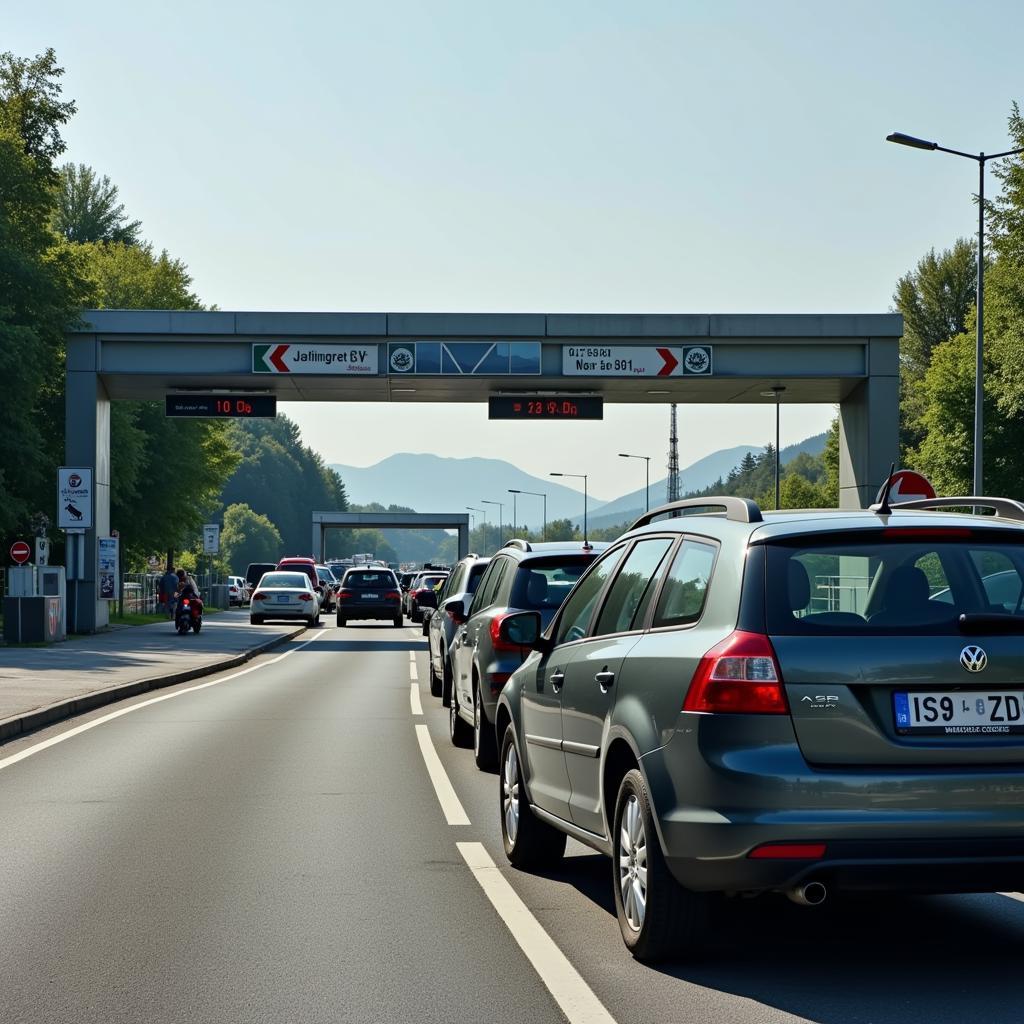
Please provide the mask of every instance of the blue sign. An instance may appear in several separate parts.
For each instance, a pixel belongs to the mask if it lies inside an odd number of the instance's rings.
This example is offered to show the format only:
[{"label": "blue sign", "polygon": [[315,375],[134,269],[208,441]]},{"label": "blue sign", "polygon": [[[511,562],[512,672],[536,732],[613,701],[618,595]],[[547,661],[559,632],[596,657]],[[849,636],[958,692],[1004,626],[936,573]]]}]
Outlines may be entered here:
[{"label": "blue sign", "polygon": [[409,342],[389,342],[388,347],[387,374],[392,375],[439,375],[506,376],[539,375],[541,371],[541,342],[487,342],[413,341]]}]

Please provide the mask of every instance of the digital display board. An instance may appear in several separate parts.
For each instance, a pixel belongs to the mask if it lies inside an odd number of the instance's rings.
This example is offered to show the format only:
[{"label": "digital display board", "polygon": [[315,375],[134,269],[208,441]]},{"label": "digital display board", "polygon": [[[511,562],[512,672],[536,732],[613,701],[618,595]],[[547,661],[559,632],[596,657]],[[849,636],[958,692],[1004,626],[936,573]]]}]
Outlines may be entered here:
[{"label": "digital display board", "polygon": [[591,395],[523,396],[489,396],[489,420],[603,420],[603,397]]},{"label": "digital display board", "polygon": [[201,395],[165,395],[165,414],[169,417],[215,418],[276,418],[277,395],[203,394]]}]

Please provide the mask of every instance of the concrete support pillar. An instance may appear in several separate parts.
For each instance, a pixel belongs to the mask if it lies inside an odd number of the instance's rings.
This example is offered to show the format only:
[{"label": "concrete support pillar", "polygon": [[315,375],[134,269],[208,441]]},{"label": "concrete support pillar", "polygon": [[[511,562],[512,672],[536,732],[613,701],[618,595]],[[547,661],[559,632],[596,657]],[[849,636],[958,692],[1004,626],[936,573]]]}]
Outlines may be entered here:
[{"label": "concrete support pillar", "polygon": [[469,554],[469,534],[468,525],[458,525],[458,537],[457,541],[458,553],[458,559],[460,560]]},{"label": "concrete support pillar", "polygon": [[323,562],[324,535],[324,526],[314,515],[311,544],[312,556],[315,562],[319,563]]},{"label": "concrete support pillar", "polygon": [[869,348],[870,374],[840,405],[839,424],[839,507],[844,508],[864,508],[873,503],[893,461],[899,466],[899,404],[898,341],[887,339],[883,341],[872,340]]},{"label": "concrete support pillar", "polygon": [[68,550],[80,550],[81,579],[68,580],[69,632],[92,633],[108,624],[109,602],[98,600],[98,565],[97,536],[108,536],[110,532],[110,399],[97,372],[95,340],[90,336],[70,336],[68,347],[65,402],[65,465],[92,467],[94,497],[93,528],[86,531]]}]

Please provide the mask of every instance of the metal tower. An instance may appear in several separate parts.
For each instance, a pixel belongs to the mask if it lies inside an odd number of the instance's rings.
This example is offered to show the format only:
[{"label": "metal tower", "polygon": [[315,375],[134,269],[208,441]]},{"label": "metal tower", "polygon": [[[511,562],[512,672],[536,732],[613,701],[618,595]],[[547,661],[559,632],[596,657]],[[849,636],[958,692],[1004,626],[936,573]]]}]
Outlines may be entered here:
[{"label": "metal tower", "polygon": [[668,461],[667,502],[673,502],[681,499],[681,492],[678,453],[677,418],[677,405],[672,402],[671,407],[670,431]]}]

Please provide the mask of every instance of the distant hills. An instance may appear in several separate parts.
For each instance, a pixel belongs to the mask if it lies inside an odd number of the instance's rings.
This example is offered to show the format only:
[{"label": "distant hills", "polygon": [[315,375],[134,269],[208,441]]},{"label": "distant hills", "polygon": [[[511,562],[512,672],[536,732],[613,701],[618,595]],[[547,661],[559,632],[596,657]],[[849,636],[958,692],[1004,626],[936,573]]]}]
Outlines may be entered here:
[{"label": "distant hills", "polygon": [[[498,507],[480,504],[485,499],[504,502],[504,522],[512,523],[512,498],[507,489],[546,492],[548,521],[565,517],[577,521],[582,519],[582,498],[579,492],[547,478],[537,478],[504,461],[484,458],[449,458],[428,454],[397,453],[374,465],[362,468],[332,463],[345,485],[349,501],[356,504],[395,504],[414,508],[420,512],[460,512],[467,506],[484,509],[490,522],[497,520]],[[683,493],[704,489],[724,477],[749,453],[764,450],[761,445],[741,445],[712,453],[681,470]],[[592,527],[613,526],[643,513],[646,494],[643,487],[608,501],[590,494],[589,522]],[[518,521],[537,529],[541,523],[541,499],[525,494],[518,496]],[[802,452],[817,456],[824,450],[825,432],[782,449],[783,464]],[[667,479],[663,477],[650,483],[651,508],[666,502]]]}]

